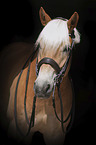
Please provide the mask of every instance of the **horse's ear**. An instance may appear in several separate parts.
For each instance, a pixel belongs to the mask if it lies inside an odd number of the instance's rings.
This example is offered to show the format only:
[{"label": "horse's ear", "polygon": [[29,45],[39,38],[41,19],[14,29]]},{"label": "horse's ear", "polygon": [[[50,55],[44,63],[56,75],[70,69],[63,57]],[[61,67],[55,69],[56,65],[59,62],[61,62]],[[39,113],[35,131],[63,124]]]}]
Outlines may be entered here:
[{"label": "horse's ear", "polygon": [[68,21],[67,25],[68,23],[68,27],[70,34],[74,28],[76,28],[79,18],[79,16],[77,12],[74,12],[74,13]]},{"label": "horse's ear", "polygon": [[43,26],[44,26],[51,20],[50,16],[46,13],[44,9],[41,7],[39,12],[40,20]]}]

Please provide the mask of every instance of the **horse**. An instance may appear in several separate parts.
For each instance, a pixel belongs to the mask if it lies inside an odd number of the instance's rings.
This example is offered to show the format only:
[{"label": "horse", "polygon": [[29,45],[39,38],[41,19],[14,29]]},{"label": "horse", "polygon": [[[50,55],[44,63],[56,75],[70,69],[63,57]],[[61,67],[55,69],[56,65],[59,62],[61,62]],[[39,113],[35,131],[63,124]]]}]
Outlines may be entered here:
[{"label": "horse", "polygon": [[[7,112],[7,115],[10,121],[8,132],[9,136],[13,138],[26,144],[30,144],[33,134],[37,131],[42,133],[46,144],[58,145],[62,145],[64,142],[65,136],[67,132],[67,129],[72,119],[72,115],[73,115],[72,111],[74,107],[73,102],[73,89],[72,82],[68,74],[71,65],[72,55],[72,48],[74,44],[80,43],[80,35],[76,28],[79,18],[77,11],[71,16],[69,20],[61,18],[51,19],[49,15],[45,11],[41,6],[39,13],[41,22],[44,27],[37,39],[35,44],[34,51],[28,59],[24,65],[21,72],[15,77],[12,83],[10,90],[10,94]],[[29,66],[25,65],[29,62]]]}]

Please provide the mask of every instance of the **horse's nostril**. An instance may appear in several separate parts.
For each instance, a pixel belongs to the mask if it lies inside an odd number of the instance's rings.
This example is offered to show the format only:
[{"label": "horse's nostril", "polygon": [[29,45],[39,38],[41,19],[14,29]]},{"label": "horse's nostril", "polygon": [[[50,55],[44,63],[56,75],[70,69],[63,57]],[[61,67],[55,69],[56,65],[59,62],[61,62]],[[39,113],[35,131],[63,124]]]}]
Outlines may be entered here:
[{"label": "horse's nostril", "polygon": [[47,95],[51,92],[51,88],[50,90],[51,86],[49,83],[45,82],[44,84],[40,83],[34,82],[34,90],[35,94],[39,95],[37,96],[42,96],[46,94]]},{"label": "horse's nostril", "polygon": [[47,93],[50,88],[50,84],[47,84],[46,91]]}]

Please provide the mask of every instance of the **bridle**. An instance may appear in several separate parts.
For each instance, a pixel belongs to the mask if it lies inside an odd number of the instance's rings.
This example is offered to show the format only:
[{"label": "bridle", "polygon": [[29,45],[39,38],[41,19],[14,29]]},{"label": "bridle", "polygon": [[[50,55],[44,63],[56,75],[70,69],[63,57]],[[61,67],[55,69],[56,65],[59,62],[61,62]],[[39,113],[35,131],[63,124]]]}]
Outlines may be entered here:
[{"label": "bridle", "polygon": [[[17,82],[15,91],[14,106],[14,112],[16,127],[19,132],[23,137],[28,136],[32,127],[34,127],[35,113],[35,108],[36,98],[36,94],[33,99],[33,103],[31,117],[30,122],[27,115],[26,104],[26,100],[27,96],[26,98],[28,84],[30,68],[30,65],[32,61],[40,46],[39,44],[34,50],[34,51],[27,60],[22,69],[19,75]],[[62,68],[60,68],[56,61],[55,61],[51,58],[46,57],[41,60],[39,61],[41,62],[38,62],[38,58],[37,56],[36,67],[36,75],[38,76],[40,68],[43,64],[49,64],[56,72],[56,77],[54,79],[54,85],[52,98],[54,111],[57,119],[61,122],[62,130],[64,132],[65,132],[64,130],[64,126],[63,124],[68,121],[68,120],[71,116],[70,127],[69,125],[66,132],[68,132],[71,128],[73,123],[75,108],[75,106],[74,91],[73,86],[72,79],[70,79],[73,93],[72,102],[72,106],[70,111],[66,119],[64,121],[63,118],[63,106],[61,94],[60,89],[60,85],[62,81],[64,75],[66,71],[67,67],[68,66],[72,51],[72,50],[74,43],[74,29],[71,35],[70,33],[69,35],[72,39],[72,44],[69,49],[69,54],[65,63]],[[26,85],[25,89],[24,104],[24,108],[25,116],[27,123],[29,126],[28,130],[26,134],[26,135],[22,132],[18,125],[17,120],[17,95],[18,87],[22,73],[28,62],[29,62],[28,71],[27,70]],[[54,94],[55,92],[55,88],[57,87],[59,99],[60,99],[61,113],[61,120],[58,116],[56,111],[55,98]],[[30,63],[29,61],[30,59]]]},{"label": "bridle", "polygon": [[[69,49],[69,54],[65,63],[62,68],[60,68],[56,61],[55,62],[52,58],[44,57],[43,60],[42,58],[38,64],[38,58],[37,56],[36,68],[36,72],[37,76],[38,76],[40,68],[43,64],[47,64],[49,65],[54,69],[56,73],[56,77],[54,79],[54,85],[52,98],[54,111],[57,119],[61,122],[62,130],[64,132],[65,132],[64,130],[64,126],[63,124],[67,122],[69,118],[71,116],[71,119],[71,123],[70,128],[67,129],[67,131],[68,133],[70,129],[72,125],[73,121],[73,117],[75,115],[72,115],[72,116],[70,115],[74,112],[74,98],[72,98],[72,106],[70,111],[66,119],[64,121],[63,118],[63,106],[61,94],[60,89],[60,85],[64,76],[65,73],[68,66],[72,51],[72,49],[74,45],[74,32],[73,30],[72,34],[68,35],[72,38],[72,44],[70,48]],[[55,100],[55,96],[54,95],[56,86],[57,86],[58,94],[60,100],[61,112],[61,120],[58,116],[56,110]],[[74,94],[73,84],[72,83],[72,79],[70,78],[72,89],[73,92],[72,93]]]}]

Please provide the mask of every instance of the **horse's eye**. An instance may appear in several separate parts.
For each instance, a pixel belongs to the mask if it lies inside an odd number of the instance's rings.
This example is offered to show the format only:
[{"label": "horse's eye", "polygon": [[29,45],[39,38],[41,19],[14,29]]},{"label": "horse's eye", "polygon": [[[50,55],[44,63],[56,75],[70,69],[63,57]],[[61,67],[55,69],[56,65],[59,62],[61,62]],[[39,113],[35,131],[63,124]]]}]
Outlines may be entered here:
[{"label": "horse's eye", "polygon": [[63,52],[67,52],[68,50],[66,46],[63,50]]},{"label": "horse's eye", "polygon": [[40,44],[40,42],[37,46],[37,49],[41,49]]},{"label": "horse's eye", "polygon": [[63,50],[63,52],[67,52],[66,53],[71,49],[69,47],[65,46]]}]

